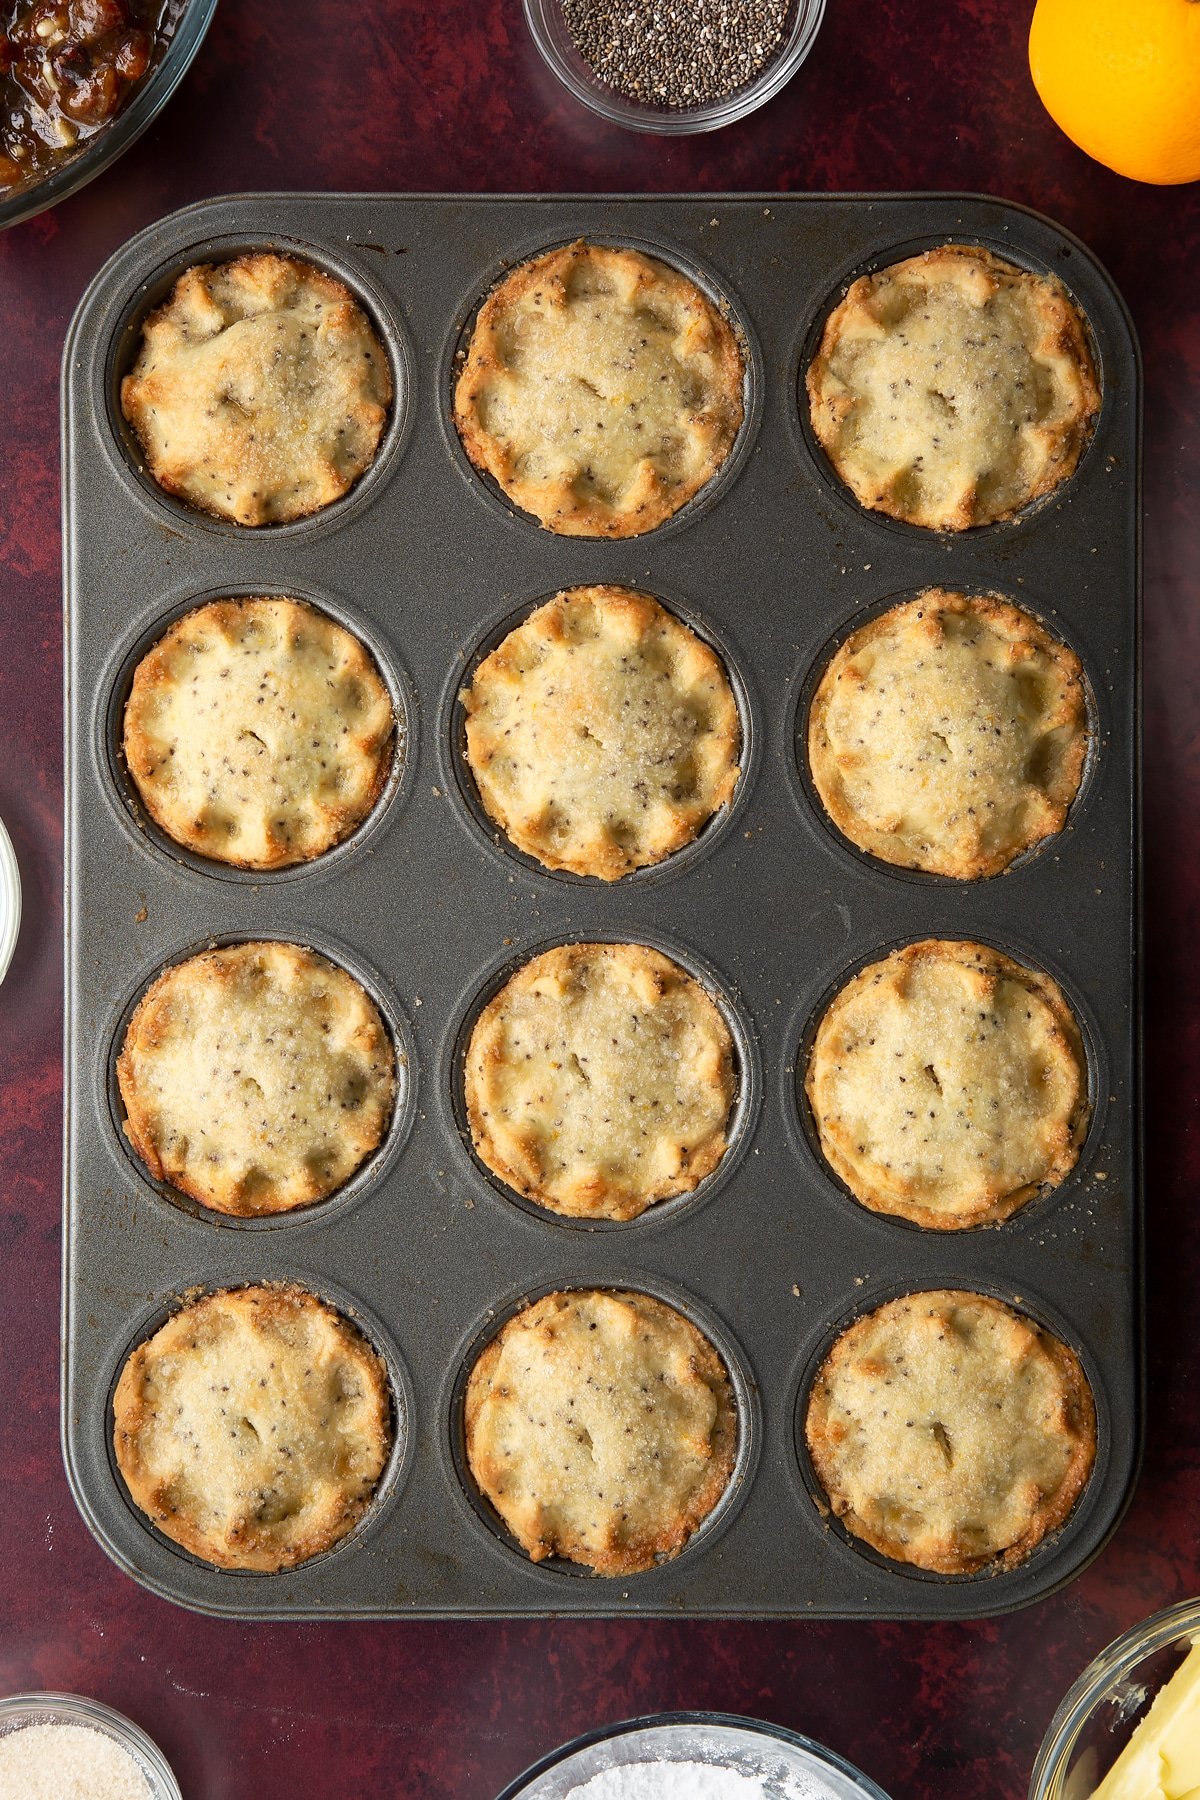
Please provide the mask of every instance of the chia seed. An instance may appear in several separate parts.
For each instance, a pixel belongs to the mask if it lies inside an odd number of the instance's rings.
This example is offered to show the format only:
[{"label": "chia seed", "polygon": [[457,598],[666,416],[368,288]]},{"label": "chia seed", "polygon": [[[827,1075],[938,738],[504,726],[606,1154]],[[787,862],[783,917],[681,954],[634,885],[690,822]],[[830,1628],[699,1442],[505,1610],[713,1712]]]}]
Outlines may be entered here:
[{"label": "chia seed", "polygon": [[600,83],[634,100],[659,107],[683,110],[730,96],[750,84],[775,57],[789,21],[793,0],[561,0],[563,18],[575,48]]}]

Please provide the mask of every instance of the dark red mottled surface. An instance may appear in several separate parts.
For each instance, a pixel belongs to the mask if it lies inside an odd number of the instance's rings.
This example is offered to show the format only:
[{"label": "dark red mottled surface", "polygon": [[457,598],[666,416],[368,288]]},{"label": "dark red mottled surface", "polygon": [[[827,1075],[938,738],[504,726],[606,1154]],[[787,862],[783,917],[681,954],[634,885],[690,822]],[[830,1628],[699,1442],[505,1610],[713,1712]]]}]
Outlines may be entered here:
[{"label": "dark red mottled surface", "polygon": [[[834,0],[811,60],[785,94],[748,123],[716,136],[671,144],[602,129],[557,93],[527,39],[517,0],[226,0],[185,86],[155,128],[94,187],[0,240],[0,804],[15,839],[25,881],[26,923],[0,1013],[0,1692],[43,1687],[83,1690],[130,1712],[165,1745],[190,1800],[381,1795],[486,1800],[531,1758],[582,1728],[647,1709],[714,1706],[788,1723],[850,1754],[899,1800],[1019,1800],[1053,1705],[1092,1653],[1139,1616],[1200,1588],[1200,1208],[1197,1204],[1200,1002],[1200,481],[1200,189],[1139,189],[1085,160],[1042,114],[1028,79],[1023,43],[1033,0]],[[208,194],[253,187],[384,189],[978,188],[1037,206],[1081,233],[1112,270],[1132,306],[1146,356],[1146,819],[1149,1417],[1145,1473],[1128,1519],[1094,1566],[1061,1596],[1007,1620],[977,1626],[604,1624],[243,1626],[195,1618],[143,1593],[108,1564],[76,1515],[59,1458],[57,1419],[59,1202],[61,757],[57,382],[63,332],[84,285],[114,245],[165,211]]]}]

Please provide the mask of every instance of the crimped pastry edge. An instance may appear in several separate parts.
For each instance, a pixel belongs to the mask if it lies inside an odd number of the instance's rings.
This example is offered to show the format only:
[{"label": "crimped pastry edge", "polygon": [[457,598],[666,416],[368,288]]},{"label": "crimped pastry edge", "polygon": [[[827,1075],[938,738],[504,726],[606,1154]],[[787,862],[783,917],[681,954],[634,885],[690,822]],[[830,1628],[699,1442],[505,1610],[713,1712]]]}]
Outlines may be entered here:
[{"label": "crimped pastry edge", "polygon": [[[840,1331],[827,1350],[809,1386],[805,1409],[805,1442],[812,1467],[833,1513],[848,1533],[889,1559],[944,1575],[998,1574],[1017,1568],[1052,1533],[1064,1525],[1093,1475],[1098,1445],[1098,1426],[1094,1393],[1078,1354],[1033,1316],[986,1293],[965,1289],[922,1289],[909,1291],[861,1313]],[[886,1310],[925,1300],[953,1305],[969,1303],[1009,1315],[1031,1330],[1063,1379],[1065,1411],[1077,1415],[1078,1431],[1074,1453],[1057,1493],[1015,1542],[993,1556],[974,1556],[936,1553],[924,1558],[906,1552],[909,1547],[896,1542],[836,1494],[837,1481],[832,1468],[833,1450],[828,1441],[826,1377],[853,1353],[853,1334]]]},{"label": "crimped pastry edge", "polygon": [[[855,278],[826,319],[817,350],[806,371],[805,382],[811,428],[838,479],[860,506],[924,530],[955,532],[1011,520],[1066,482],[1074,473],[1091,438],[1103,399],[1083,315],[1060,279],[1051,272],[1034,272],[1009,261],[982,245],[948,242]],[[870,496],[867,482],[856,480],[847,459],[839,455],[838,440],[844,412],[825,391],[831,362],[847,319],[868,309],[866,303],[878,284],[899,272],[921,267],[946,269],[963,259],[981,264],[987,271],[1007,278],[1015,275],[1039,286],[1044,305],[1036,310],[1044,329],[1043,341],[1055,342],[1073,361],[1079,382],[1072,413],[1056,426],[1038,428],[1049,449],[1042,473],[1019,503],[977,517],[973,509],[947,514],[934,507],[909,507],[886,495]]]},{"label": "crimped pastry edge", "polygon": [[[223,260],[194,263],[179,271],[166,297],[142,319],[138,351],[128,372],[122,377],[119,389],[120,410],[142,454],[148,479],[161,491],[195,512],[252,530],[298,522],[322,512],[348,494],[377,462],[396,403],[396,385],[385,340],[356,294],[343,280],[306,258],[260,248]],[[155,455],[147,443],[142,422],[149,405],[143,390],[142,363],[148,328],[169,316],[181,284],[193,278],[202,282],[216,271],[235,269],[253,274],[259,267],[284,263],[331,302],[349,301],[361,316],[380,353],[379,366],[382,372],[382,412],[370,457],[350,477],[335,482],[336,491],[305,506],[294,506],[275,517],[262,510],[257,518],[243,519],[186,492],[186,487],[155,467]],[[362,402],[366,419],[373,425],[375,402]]]},{"label": "crimped pastry edge", "polygon": [[[672,1303],[645,1291],[615,1287],[579,1287],[553,1290],[514,1311],[487,1342],[474,1361],[465,1388],[463,1404],[464,1447],[470,1477],[511,1536],[535,1563],[554,1557],[584,1565],[599,1577],[610,1578],[642,1573],[679,1556],[722,1501],[736,1472],[742,1426],[733,1378],[719,1349],[698,1325]],[[492,1379],[508,1332],[537,1322],[540,1311],[596,1293],[649,1306],[687,1328],[695,1353],[696,1371],[718,1400],[714,1457],[705,1483],[694,1494],[685,1514],[654,1538],[599,1556],[571,1534],[557,1534],[549,1544],[522,1531],[504,1515],[489,1489],[490,1468],[478,1466],[472,1451],[472,1436],[480,1412],[490,1395]]]},{"label": "crimped pastry edge", "polygon": [[[208,1289],[194,1289],[177,1296],[166,1319],[142,1337],[125,1358],[113,1393],[112,1447],[120,1474],[133,1503],[155,1528],[193,1555],[215,1567],[271,1574],[291,1569],[334,1548],[355,1529],[373,1505],[395,1449],[398,1426],[391,1380],[385,1358],[361,1327],[338,1308],[293,1280],[265,1281]],[[142,1469],[136,1441],[146,1410],[137,1386],[150,1361],[150,1351],[168,1329],[208,1303],[239,1296],[262,1296],[267,1310],[281,1312],[296,1304],[305,1312],[316,1310],[331,1323],[334,1333],[363,1374],[366,1390],[374,1405],[374,1415],[380,1447],[379,1472],[369,1493],[347,1499],[325,1526],[281,1548],[268,1531],[251,1539],[246,1552],[229,1552],[186,1519],[163,1511],[153,1479]]]},{"label": "crimped pastry edge", "polygon": [[[1088,1059],[1078,1022],[1058,983],[1047,972],[1019,962],[990,945],[970,939],[929,938],[911,942],[862,967],[838,988],[823,1010],[808,1056],[804,1091],[822,1157],[857,1202],[872,1212],[904,1219],[927,1230],[950,1231],[1001,1225],[1036,1195],[1058,1187],[1076,1165],[1092,1116],[1088,1082]],[[822,1118],[814,1094],[818,1073],[817,1062],[825,1030],[834,1028],[840,1003],[869,983],[876,971],[892,963],[902,967],[931,956],[973,967],[981,956],[995,973],[1019,980],[1045,1003],[1053,1016],[1061,1062],[1068,1062],[1078,1077],[1078,1098],[1070,1118],[1064,1122],[1064,1140],[1047,1176],[1039,1183],[1025,1185],[1006,1194],[989,1190],[977,1206],[952,1211],[924,1206],[916,1196],[900,1192],[891,1195],[869,1186]]]},{"label": "crimped pastry edge", "polygon": [[[1074,650],[1027,610],[997,594],[972,594],[933,586],[884,610],[852,631],[827,660],[810,702],[806,735],[808,766],[816,794],[835,827],[857,848],[890,865],[970,881],[999,875],[1021,856],[1061,832],[1079,793],[1092,738],[1082,663]],[[919,859],[901,853],[892,835],[864,824],[846,799],[826,733],[827,710],[846,663],[906,617],[924,609],[980,617],[1012,641],[1026,640],[1049,657],[1061,678],[1060,717],[1050,716],[1045,728],[1069,727],[1075,736],[1064,761],[1061,781],[1054,790],[1041,789],[1047,804],[1044,829],[986,855]]]},{"label": "crimped pastry edge", "polygon": [[[732,799],[742,772],[738,761],[742,745],[741,716],[725,662],[719,652],[677,614],[648,592],[603,582],[564,588],[521,618],[474,668],[460,698],[465,712],[465,759],[481,806],[488,817],[518,849],[548,868],[612,882],[643,868],[654,867],[695,841]],[[666,623],[698,668],[714,680],[714,729],[704,735],[712,775],[704,799],[670,813],[669,826],[657,835],[646,833],[642,853],[635,855],[613,841],[604,850],[555,846],[549,838],[514,818],[486,779],[486,765],[503,741],[488,729],[484,715],[492,679],[503,667],[509,649],[518,637],[533,637],[545,625],[545,642],[555,641],[553,628],[573,602],[584,599],[604,607],[607,613],[640,620],[645,631]]]},{"label": "crimped pastry edge", "polygon": [[[371,650],[354,631],[308,601],[281,594],[223,596],[202,602],[173,620],[138,659],[122,711],[121,760],[141,804],[154,823],[170,840],[195,854],[230,867],[266,871],[302,865],[324,855],[351,836],[370,816],[387,786],[398,751],[399,734],[392,695]],[[387,702],[391,722],[388,732],[373,744],[363,744],[362,755],[376,762],[374,777],[360,804],[348,809],[327,804],[319,809],[327,827],[326,839],[296,853],[281,841],[272,837],[272,855],[259,859],[223,853],[205,837],[171,816],[171,809],[164,807],[153,785],[144,784],[137,771],[152,754],[151,742],[138,717],[138,701],[164,677],[160,661],[181,638],[209,619],[219,626],[225,617],[262,605],[290,609],[292,616],[310,619],[342,635],[354,648],[352,672],[378,690]]]},{"label": "crimped pastry edge", "polygon": [[[192,1199],[208,1211],[235,1217],[276,1216],[317,1204],[343,1189],[360,1171],[363,1164],[385,1140],[395,1114],[398,1096],[395,1049],[386,1023],[374,999],[362,982],[341,964],[301,944],[281,939],[246,939],[196,952],[166,966],[142,993],[129,1020],[115,1066],[119,1094],[125,1113],[121,1131],[151,1178]],[[385,1048],[390,1076],[388,1103],[381,1109],[380,1128],[362,1133],[363,1149],[353,1170],[331,1187],[314,1180],[304,1185],[297,1197],[278,1205],[240,1206],[237,1194],[227,1195],[208,1189],[181,1171],[167,1171],[155,1139],[151,1117],[141,1101],[133,1055],[141,1029],[147,1029],[153,1004],[179,970],[226,951],[259,951],[264,949],[289,952],[314,964],[323,964],[351,982],[368,1003],[368,1024],[378,1027]]]},{"label": "crimped pastry edge", "polygon": [[[738,1083],[735,1041],[720,1004],[704,982],[669,955],[639,941],[571,941],[531,955],[507,976],[473,1018],[463,1058],[463,1096],[474,1152],[499,1181],[522,1197],[559,1216],[627,1222],[640,1217],[655,1204],[693,1191],[718,1168],[730,1145],[729,1129],[737,1105]],[[717,1035],[726,1108],[722,1125],[692,1150],[678,1175],[636,1192],[606,1186],[590,1205],[570,1208],[517,1168],[507,1156],[486,1116],[490,1059],[484,1040],[513,988],[530,984],[549,968],[584,961],[596,952],[634,952],[655,972],[672,980],[683,978],[706,1000],[719,1027]]]},{"label": "crimped pastry edge", "polygon": [[[475,469],[490,477],[510,500],[555,535],[618,539],[643,535],[665,522],[711,482],[729,457],[744,422],[743,386],[748,359],[729,320],[692,277],[665,261],[629,247],[614,247],[581,238],[523,261],[493,285],[478,313],[454,392],[452,417],[465,453]],[[505,457],[478,416],[478,401],[492,374],[504,367],[497,343],[497,326],[506,309],[537,284],[563,279],[572,265],[586,255],[633,271],[646,283],[666,284],[676,297],[692,305],[698,297],[702,319],[715,336],[722,371],[721,398],[730,417],[705,426],[711,451],[696,475],[677,484],[665,485],[648,463],[622,508],[596,499],[580,500],[570,482],[529,482],[514,476]]]}]

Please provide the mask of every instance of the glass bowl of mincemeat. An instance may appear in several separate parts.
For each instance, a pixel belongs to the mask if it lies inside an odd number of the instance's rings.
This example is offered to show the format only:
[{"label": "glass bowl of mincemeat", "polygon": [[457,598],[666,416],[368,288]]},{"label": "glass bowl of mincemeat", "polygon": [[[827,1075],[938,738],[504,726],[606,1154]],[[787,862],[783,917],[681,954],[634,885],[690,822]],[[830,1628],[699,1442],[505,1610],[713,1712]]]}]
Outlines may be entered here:
[{"label": "glass bowl of mincemeat", "polygon": [[524,0],[525,17],[538,50],[563,87],[593,114],[611,124],[638,131],[665,134],[687,134],[713,130],[738,121],[780,92],[809,54],[823,18],[825,0],[645,0]]},{"label": "glass bowl of mincemeat", "polygon": [[98,175],[140,136],[170,99],[199,48],[215,10],[216,0],[0,0],[0,229],[14,225],[58,203]]}]

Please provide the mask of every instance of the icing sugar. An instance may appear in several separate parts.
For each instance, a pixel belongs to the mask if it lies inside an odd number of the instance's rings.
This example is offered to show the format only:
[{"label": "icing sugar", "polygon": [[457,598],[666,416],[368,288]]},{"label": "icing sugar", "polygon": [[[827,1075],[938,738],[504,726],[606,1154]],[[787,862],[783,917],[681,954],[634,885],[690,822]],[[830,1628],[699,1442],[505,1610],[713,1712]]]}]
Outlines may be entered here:
[{"label": "icing sugar", "polygon": [[690,1761],[682,1762],[653,1761],[627,1765],[600,1772],[570,1792],[566,1800],[828,1800],[829,1789],[789,1777],[782,1788],[774,1778],[769,1785],[762,1776],[745,1774],[728,1768]]}]

